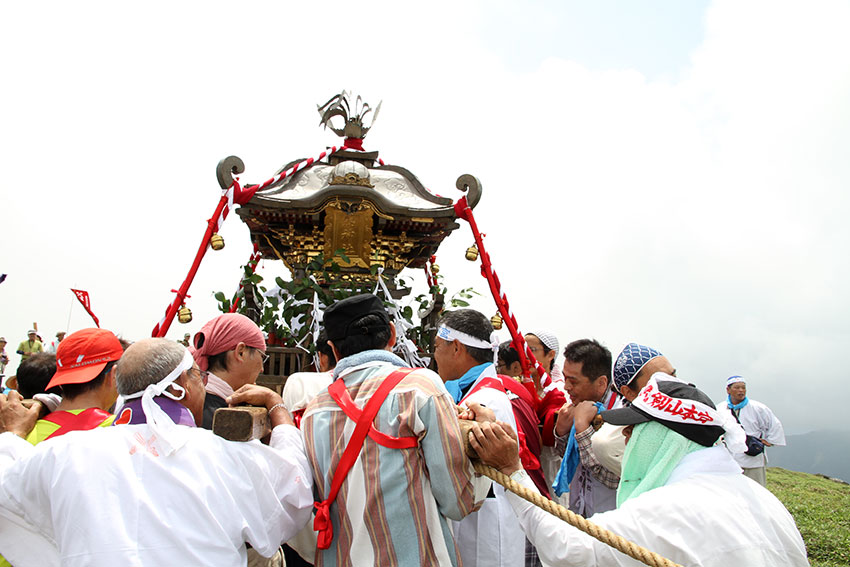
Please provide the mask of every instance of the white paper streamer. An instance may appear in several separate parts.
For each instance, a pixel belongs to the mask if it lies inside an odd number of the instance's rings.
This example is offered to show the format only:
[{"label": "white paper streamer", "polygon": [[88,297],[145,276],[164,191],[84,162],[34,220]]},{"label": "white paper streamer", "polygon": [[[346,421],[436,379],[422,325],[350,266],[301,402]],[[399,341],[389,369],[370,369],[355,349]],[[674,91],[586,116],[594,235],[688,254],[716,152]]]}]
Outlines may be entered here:
[{"label": "white paper streamer", "polygon": [[413,341],[408,337],[407,332],[414,326],[401,315],[401,310],[390,294],[388,289],[383,279],[383,268],[378,266],[376,287],[373,293],[375,296],[379,296],[379,291],[382,291],[387,301],[391,303],[389,309],[390,317],[394,324],[396,329],[396,340],[402,357],[412,368],[428,366],[419,355],[418,349]]}]

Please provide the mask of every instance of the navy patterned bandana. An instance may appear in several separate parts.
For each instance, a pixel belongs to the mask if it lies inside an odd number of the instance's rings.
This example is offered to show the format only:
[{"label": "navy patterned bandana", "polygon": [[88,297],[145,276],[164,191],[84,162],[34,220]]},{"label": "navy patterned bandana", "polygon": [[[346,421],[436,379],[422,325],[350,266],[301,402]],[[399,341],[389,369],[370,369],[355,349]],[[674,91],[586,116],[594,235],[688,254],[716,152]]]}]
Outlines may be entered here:
[{"label": "navy patterned bandana", "polygon": [[634,343],[629,343],[621,352],[618,356],[614,364],[613,371],[613,378],[617,391],[623,386],[629,384],[646,364],[652,359],[663,355],[658,351],[650,347]]}]

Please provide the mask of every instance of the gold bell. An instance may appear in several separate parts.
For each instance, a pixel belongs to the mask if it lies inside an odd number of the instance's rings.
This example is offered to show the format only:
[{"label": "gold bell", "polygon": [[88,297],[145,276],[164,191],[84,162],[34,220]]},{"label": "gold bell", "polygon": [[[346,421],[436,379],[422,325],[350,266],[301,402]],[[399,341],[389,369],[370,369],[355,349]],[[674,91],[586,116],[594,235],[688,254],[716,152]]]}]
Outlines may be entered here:
[{"label": "gold bell", "polygon": [[210,239],[210,245],[213,250],[217,251],[223,249],[225,246],[225,242],[222,236],[217,233],[213,233]]},{"label": "gold bell", "polygon": [[179,309],[178,314],[178,321],[183,324],[186,324],[192,321],[192,313],[190,309],[184,305],[184,306]]},{"label": "gold bell", "polygon": [[435,275],[439,273],[440,269],[438,265],[436,264],[432,264],[431,269],[432,273]]},{"label": "gold bell", "polygon": [[466,259],[470,261],[474,261],[478,259],[479,253],[477,246],[474,244],[467,249],[465,255]]},{"label": "gold bell", "polygon": [[503,324],[503,320],[498,311],[495,315],[490,318],[490,321],[492,325],[495,330],[499,330],[502,328]]}]

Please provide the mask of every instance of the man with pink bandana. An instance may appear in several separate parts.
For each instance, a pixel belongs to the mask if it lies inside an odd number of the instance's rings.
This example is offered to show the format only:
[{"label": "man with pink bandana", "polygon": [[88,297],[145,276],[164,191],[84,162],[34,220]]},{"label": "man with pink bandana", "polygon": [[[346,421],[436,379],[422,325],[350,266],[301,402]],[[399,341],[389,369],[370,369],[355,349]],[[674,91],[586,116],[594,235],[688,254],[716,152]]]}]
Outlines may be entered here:
[{"label": "man with pink bandana", "polygon": [[266,342],[262,332],[253,321],[241,314],[223,314],[208,322],[195,334],[191,351],[201,371],[207,375],[206,396],[204,407],[202,428],[211,429],[213,416],[216,410],[228,406],[226,399],[242,386],[255,383],[258,376],[262,370],[265,359]]}]

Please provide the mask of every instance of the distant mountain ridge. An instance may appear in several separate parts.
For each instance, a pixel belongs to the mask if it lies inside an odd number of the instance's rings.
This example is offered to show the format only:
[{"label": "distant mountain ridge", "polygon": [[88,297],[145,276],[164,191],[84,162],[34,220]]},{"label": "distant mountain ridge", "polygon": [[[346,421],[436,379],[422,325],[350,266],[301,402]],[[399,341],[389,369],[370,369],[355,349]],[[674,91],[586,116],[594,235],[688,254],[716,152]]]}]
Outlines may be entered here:
[{"label": "distant mountain ridge", "polygon": [[786,437],[786,447],[767,448],[768,465],[813,474],[821,474],[850,482],[850,431],[821,430],[799,435],[790,435]]}]

